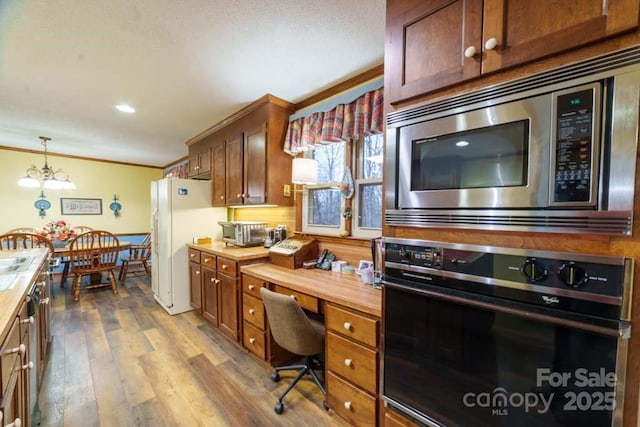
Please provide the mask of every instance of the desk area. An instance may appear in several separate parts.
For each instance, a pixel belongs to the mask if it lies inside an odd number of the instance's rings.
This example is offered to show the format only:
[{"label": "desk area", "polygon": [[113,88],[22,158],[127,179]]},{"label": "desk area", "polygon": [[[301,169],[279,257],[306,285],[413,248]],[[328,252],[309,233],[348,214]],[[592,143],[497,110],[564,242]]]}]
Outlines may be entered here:
[{"label": "desk area", "polygon": [[243,346],[259,358],[275,366],[281,364],[288,355],[272,340],[258,289],[263,286],[280,293],[294,296],[305,310],[324,313],[326,332],[325,370],[326,400],[328,405],[334,412],[354,425],[370,426],[378,424],[380,402],[378,398],[380,327],[382,311],[382,291],[361,283],[359,276],[315,269],[291,269],[266,263],[242,266],[242,309]]}]

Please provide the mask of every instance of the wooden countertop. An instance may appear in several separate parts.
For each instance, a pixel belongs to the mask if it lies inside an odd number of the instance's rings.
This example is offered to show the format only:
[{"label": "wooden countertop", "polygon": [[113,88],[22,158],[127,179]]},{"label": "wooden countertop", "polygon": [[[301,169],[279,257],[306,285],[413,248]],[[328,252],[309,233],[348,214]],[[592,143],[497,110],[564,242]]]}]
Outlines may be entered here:
[{"label": "wooden countertop", "polygon": [[0,343],[3,342],[13,321],[17,315],[22,303],[25,299],[30,289],[36,274],[48,259],[48,249],[41,248],[35,249],[8,251],[0,251],[0,258],[26,257],[34,257],[28,268],[23,272],[18,274],[16,281],[12,288],[4,291],[0,291]]},{"label": "wooden countertop", "polygon": [[224,242],[220,241],[215,241],[210,244],[194,244],[188,243],[187,246],[191,248],[203,251],[214,255],[226,257],[238,261],[257,260],[269,258],[269,249],[262,246],[247,247],[247,248],[231,246],[226,246]]},{"label": "wooden countertop", "polygon": [[291,269],[267,263],[242,266],[241,271],[266,281],[273,283],[331,302],[355,309],[380,318],[382,314],[382,291],[371,286],[362,284],[359,276],[354,273],[347,275],[341,273],[316,269]]}]

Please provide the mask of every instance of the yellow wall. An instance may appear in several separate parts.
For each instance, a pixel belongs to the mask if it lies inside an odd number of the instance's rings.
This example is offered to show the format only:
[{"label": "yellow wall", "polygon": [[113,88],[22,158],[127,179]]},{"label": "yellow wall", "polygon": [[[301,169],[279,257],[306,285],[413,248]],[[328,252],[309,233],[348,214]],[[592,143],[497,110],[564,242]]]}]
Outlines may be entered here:
[{"label": "yellow wall", "polygon": [[[19,227],[38,227],[48,221],[56,219],[64,219],[72,225],[84,225],[99,229],[105,229],[115,233],[141,233],[150,231],[150,182],[162,178],[162,168],[157,168],[125,165],[105,162],[85,160],[49,155],[49,165],[56,169],[63,168],[78,189],[70,191],[44,190],[51,207],[44,218],[40,218],[38,211],[33,204],[39,199],[40,189],[18,187],[17,180],[24,175],[27,168],[33,164],[40,169],[44,164],[44,155],[34,154],[4,149],[0,149],[0,233]],[[61,215],[60,197],[79,198],[102,198],[102,215]],[[115,218],[109,207],[115,193],[117,194],[123,207],[119,218]]]}]

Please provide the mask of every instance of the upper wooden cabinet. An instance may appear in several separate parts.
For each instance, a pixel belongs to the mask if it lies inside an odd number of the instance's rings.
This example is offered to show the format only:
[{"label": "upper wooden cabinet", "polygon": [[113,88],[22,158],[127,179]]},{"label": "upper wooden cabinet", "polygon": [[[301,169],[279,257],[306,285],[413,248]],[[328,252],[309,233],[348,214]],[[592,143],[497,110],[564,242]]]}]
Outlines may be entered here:
[{"label": "upper wooden cabinet", "polygon": [[212,151],[212,205],[218,207],[222,207],[226,206],[226,148],[224,140],[218,142],[213,146]]},{"label": "upper wooden cabinet", "polygon": [[205,139],[194,144],[189,147],[189,159],[188,163],[189,167],[189,177],[198,177],[206,179],[210,178],[211,168],[211,143],[209,140]]},{"label": "upper wooden cabinet", "polygon": [[385,95],[392,104],[482,75],[586,45],[638,27],[640,6],[637,0],[608,1],[578,0],[567,2],[563,0],[541,0],[529,2],[509,0],[387,0],[386,42],[385,51]]},{"label": "upper wooden cabinet", "polygon": [[[294,105],[271,95],[267,94],[223,121],[186,142],[190,147],[190,155],[193,146],[207,143],[211,151],[210,161],[214,164],[209,177],[213,180],[212,201],[213,206],[233,206],[266,204],[285,206],[292,205],[291,197],[284,197],[284,184],[290,184],[292,157],[283,151],[283,144],[290,117],[294,110]],[[198,175],[202,176],[202,166]]]}]

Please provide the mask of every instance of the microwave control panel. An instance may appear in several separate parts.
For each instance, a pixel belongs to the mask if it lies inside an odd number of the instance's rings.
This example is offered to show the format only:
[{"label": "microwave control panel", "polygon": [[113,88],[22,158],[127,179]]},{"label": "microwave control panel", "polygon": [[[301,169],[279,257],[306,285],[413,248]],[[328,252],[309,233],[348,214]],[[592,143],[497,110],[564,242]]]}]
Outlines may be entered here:
[{"label": "microwave control panel", "polygon": [[585,205],[595,204],[595,199],[597,179],[597,165],[599,141],[598,134],[599,100],[599,84],[554,94],[554,136],[553,145],[555,149],[554,161],[551,166],[554,168],[551,206],[576,204]]}]

